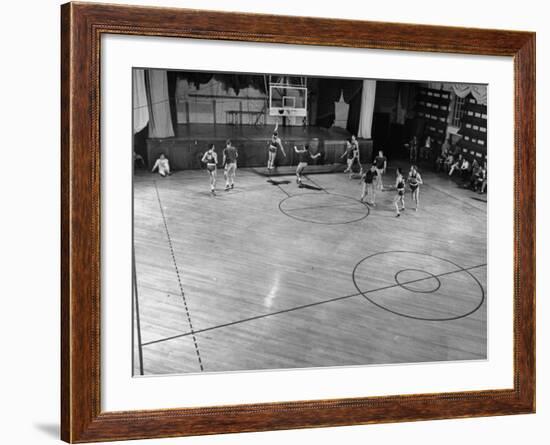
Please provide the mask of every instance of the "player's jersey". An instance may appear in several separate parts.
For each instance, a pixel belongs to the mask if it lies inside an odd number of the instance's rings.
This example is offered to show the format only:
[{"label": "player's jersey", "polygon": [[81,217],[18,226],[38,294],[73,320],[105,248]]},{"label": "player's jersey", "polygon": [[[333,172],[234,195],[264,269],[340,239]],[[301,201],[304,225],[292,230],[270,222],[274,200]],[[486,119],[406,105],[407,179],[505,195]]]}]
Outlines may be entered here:
[{"label": "player's jersey", "polygon": [[379,174],[375,171],[368,170],[365,174],[364,177],[364,182],[367,184],[372,184],[374,180],[374,178]]},{"label": "player's jersey", "polygon": [[224,148],[224,152],[227,164],[235,163],[237,159],[237,149],[232,146]]},{"label": "player's jersey", "polygon": [[206,163],[209,164],[216,164],[216,161],[213,153],[207,153],[205,157]]},{"label": "player's jersey", "polygon": [[397,191],[399,195],[403,195],[405,190],[405,182],[402,176],[397,183]]},{"label": "player's jersey", "polygon": [[409,175],[409,183],[411,187],[416,187],[419,185],[418,174],[416,173]]},{"label": "player's jersey", "polygon": [[358,149],[354,147],[351,147],[347,152],[347,156],[350,160],[358,157],[359,153]]},{"label": "player's jersey", "polygon": [[298,152],[298,159],[300,163],[306,163],[309,161],[310,155],[309,151],[307,150],[302,151]]},{"label": "player's jersey", "polygon": [[269,149],[270,151],[275,152],[281,147],[281,142],[279,138],[278,138],[275,140],[272,139],[269,144]]},{"label": "player's jersey", "polygon": [[387,158],[384,156],[378,156],[375,158],[375,162],[376,168],[381,169],[385,168],[384,167],[385,162],[386,164]]}]

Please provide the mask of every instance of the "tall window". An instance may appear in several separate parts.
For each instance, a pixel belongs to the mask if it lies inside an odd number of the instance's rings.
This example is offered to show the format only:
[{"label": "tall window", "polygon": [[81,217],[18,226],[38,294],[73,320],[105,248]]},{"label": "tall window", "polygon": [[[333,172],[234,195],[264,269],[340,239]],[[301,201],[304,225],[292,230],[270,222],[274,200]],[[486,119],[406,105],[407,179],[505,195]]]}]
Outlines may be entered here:
[{"label": "tall window", "polygon": [[461,125],[461,121],[464,114],[464,105],[467,97],[461,98],[460,97],[455,95],[455,99],[453,108],[451,125],[455,127],[460,127]]}]

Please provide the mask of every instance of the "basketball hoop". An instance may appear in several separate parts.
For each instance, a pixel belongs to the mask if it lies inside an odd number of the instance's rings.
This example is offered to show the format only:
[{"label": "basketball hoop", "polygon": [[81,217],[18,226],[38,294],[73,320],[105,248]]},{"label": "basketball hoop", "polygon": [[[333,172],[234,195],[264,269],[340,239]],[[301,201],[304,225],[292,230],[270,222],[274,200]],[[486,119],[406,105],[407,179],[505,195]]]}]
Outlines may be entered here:
[{"label": "basketball hoop", "polygon": [[269,85],[269,112],[270,116],[297,117],[303,117],[307,116],[307,93],[306,78],[303,77],[300,84],[285,82],[271,82],[271,78]]}]

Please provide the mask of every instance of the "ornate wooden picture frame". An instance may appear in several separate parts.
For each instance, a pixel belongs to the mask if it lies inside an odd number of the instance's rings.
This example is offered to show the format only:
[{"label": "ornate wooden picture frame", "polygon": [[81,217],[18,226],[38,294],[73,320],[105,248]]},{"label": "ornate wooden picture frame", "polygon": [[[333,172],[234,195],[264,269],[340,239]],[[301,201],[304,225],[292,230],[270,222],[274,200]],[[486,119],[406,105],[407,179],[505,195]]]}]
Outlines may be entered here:
[{"label": "ornate wooden picture frame", "polygon": [[[535,412],[535,33],[311,18],[83,3],[67,3],[61,8],[61,77],[62,219],[61,332],[61,431],[62,439],[70,443],[331,426],[528,413]],[[102,412],[100,400],[100,308],[101,304],[100,249],[100,81],[101,35],[115,34],[344,47],[505,56],[514,57],[515,96],[514,276],[514,389],[322,400],[197,408],[120,412]]]}]

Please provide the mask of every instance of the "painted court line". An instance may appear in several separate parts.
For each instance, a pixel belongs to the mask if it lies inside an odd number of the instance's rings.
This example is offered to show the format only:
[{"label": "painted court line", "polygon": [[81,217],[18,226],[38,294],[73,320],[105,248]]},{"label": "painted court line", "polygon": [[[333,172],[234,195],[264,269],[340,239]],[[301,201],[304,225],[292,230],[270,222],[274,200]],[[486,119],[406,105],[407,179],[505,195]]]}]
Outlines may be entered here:
[{"label": "painted court line", "polygon": [[325,304],[343,300],[359,296],[364,297],[364,294],[367,294],[389,289],[430,279],[434,277],[439,277],[467,271],[486,266],[486,263],[467,268],[463,268],[436,275],[408,281],[398,284],[394,284],[375,289],[369,290],[362,293],[358,292],[353,294],[337,297],[322,301],[303,305],[270,313],[260,315],[244,319],[226,323],[198,330],[192,332],[188,332],[145,343],[142,346],[147,346],[188,336],[202,333],[239,324],[257,320],[269,317],[291,312],[309,308]]},{"label": "painted court line", "polygon": [[201,358],[197,340],[194,331],[190,314],[182,284],[178,268],[168,227],[164,212],[161,201],[160,196],[157,185],[155,180],[154,184],[157,196],[158,202],[163,220],[168,241],[177,277],[178,282],[188,321],[191,331],[189,334],[192,335],[193,340],[197,357],[201,371],[204,371],[203,363]]}]

